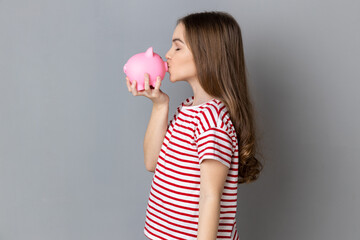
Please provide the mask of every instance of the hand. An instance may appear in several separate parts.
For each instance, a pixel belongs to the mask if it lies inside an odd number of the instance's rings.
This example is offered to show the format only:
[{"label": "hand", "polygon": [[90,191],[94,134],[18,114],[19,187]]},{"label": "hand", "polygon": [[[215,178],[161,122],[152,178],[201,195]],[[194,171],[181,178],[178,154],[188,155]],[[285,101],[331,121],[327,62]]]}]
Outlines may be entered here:
[{"label": "hand", "polygon": [[145,81],[145,89],[141,91],[137,91],[136,84],[138,83],[134,79],[131,85],[129,78],[127,76],[126,78],[128,90],[130,92],[132,92],[133,96],[144,96],[150,99],[153,103],[154,104],[158,105],[167,104],[169,103],[169,96],[165,93],[160,90],[161,83],[161,79],[159,75],[157,78],[156,83],[154,88],[150,88],[149,83],[149,76],[146,72],[144,75]]}]

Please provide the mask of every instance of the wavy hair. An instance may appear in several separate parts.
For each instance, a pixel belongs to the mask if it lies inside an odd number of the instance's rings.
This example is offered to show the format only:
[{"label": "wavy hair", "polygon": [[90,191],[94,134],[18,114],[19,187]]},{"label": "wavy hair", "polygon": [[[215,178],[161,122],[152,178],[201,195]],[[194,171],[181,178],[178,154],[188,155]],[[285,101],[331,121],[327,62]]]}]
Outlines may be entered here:
[{"label": "wavy hair", "polygon": [[199,81],[203,89],[210,95],[222,101],[229,110],[230,118],[235,128],[237,135],[239,147],[239,178],[238,183],[249,183],[257,180],[263,167],[260,161],[255,157],[257,145],[253,107],[250,98],[249,94],[241,31],[237,22],[228,12],[207,12],[193,13],[177,20],[177,25],[181,23],[185,26],[185,35],[186,43],[193,55]]}]

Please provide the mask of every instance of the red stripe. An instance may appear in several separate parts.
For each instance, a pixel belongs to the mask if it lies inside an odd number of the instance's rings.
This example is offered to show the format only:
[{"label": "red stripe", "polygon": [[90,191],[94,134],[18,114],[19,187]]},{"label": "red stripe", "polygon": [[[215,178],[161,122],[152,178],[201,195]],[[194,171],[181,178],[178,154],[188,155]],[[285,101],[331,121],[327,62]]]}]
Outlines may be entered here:
[{"label": "red stripe", "polygon": [[[218,138],[224,141],[225,142],[226,142],[231,146],[232,146],[232,142],[225,138],[218,136],[220,135],[212,134],[208,134],[206,135],[201,137],[197,139],[197,143],[199,144],[199,142],[203,141],[207,141],[206,138],[210,138],[211,139],[210,137],[212,137],[216,139],[217,138]],[[205,131],[203,134],[206,133]],[[200,144],[202,144],[201,142]]]},{"label": "red stripe", "polygon": [[208,128],[214,127],[212,126],[211,126],[204,111],[201,112],[201,113],[204,117],[204,119],[206,122],[208,126]]},{"label": "red stripe", "polygon": [[175,180],[183,182],[190,183],[198,185],[200,184],[200,181],[194,181],[183,179],[178,178],[165,173],[159,169],[156,171],[158,172],[165,176],[169,178],[171,178]]},{"label": "red stripe", "polygon": [[[197,154],[195,155],[187,153],[181,152],[178,151],[172,148],[168,147],[167,149],[172,151],[172,152],[176,153],[180,155],[189,156],[187,157],[197,158]],[[167,155],[172,155],[170,154],[169,154]]]},{"label": "red stripe", "polygon": [[[163,147],[162,147],[160,151],[161,154],[162,152],[165,156],[166,154],[166,153]],[[163,144],[166,148],[168,146],[165,146],[164,142]],[[161,156],[159,153],[159,159]]]},{"label": "red stripe", "polygon": [[165,136],[164,136],[167,141],[169,141],[170,140],[168,136],[170,136],[170,139],[173,134],[172,129],[174,128],[169,129],[171,128],[169,128],[166,133]]},{"label": "red stripe", "polygon": [[193,128],[182,125],[182,121],[181,123],[180,121],[178,127],[182,129],[189,130],[187,131],[193,132],[194,128],[193,126]]},{"label": "red stripe", "polygon": [[221,208],[237,208],[237,206],[235,205],[228,205],[230,206],[225,205],[221,205]]},{"label": "red stripe", "polygon": [[[199,122],[203,131],[205,130],[205,128],[201,120],[199,118]],[[200,134],[200,130],[198,130],[198,134]]]},{"label": "red stripe", "polygon": [[207,108],[210,110],[208,111],[212,119],[214,127],[215,126],[217,125],[217,123],[214,116],[212,111],[211,108],[212,107]]},{"label": "red stripe", "polygon": [[[185,119],[180,117],[180,116],[179,114],[178,119],[182,122],[183,122],[194,125],[196,124],[192,121],[186,120]],[[188,115],[187,115],[181,112],[181,114],[185,116],[190,116]]]},{"label": "red stripe", "polygon": [[[230,184],[234,186],[235,184],[235,187],[230,187],[226,184],[225,183],[226,187],[224,187],[224,190],[223,194],[226,195],[230,196],[230,195],[234,196],[238,195],[236,193],[238,191],[235,191],[235,194],[234,191],[235,190],[237,190],[238,183],[234,184],[236,183],[232,184]],[[227,190],[230,192],[225,192],[225,190]]]},{"label": "red stripe", "polygon": [[[237,193],[223,193],[223,196],[237,196]],[[228,188],[228,190],[229,190],[229,189]],[[236,190],[236,189],[235,188],[235,190]]]},{"label": "red stripe", "polygon": [[227,140],[231,138],[226,131],[223,130],[219,128],[211,127],[213,128],[210,128],[203,132],[202,135],[208,131],[213,130],[216,132],[219,132],[228,137],[226,140],[225,138],[218,136],[220,135],[212,134],[206,135],[198,138],[197,141],[199,141],[204,138],[211,135],[212,136],[218,137],[223,140],[231,143],[229,144],[232,145],[232,141]]},{"label": "red stripe", "polygon": [[226,180],[227,184],[228,183],[236,184],[235,183],[237,184],[237,181]]},{"label": "red stripe", "polygon": [[233,174],[228,174],[228,177],[236,177],[237,179],[238,175],[239,174],[231,175]]},{"label": "red stripe", "polygon": [[184,144],[188,144],[195,148],[196,148],[196,143],[195,142],[191,142],[186,139],[175,136],[172,136],[172,138],[176,139],[182,142],[184,142]]},{"label": "red stripe", "polygon": [[[166,239],[160,236],[155,234],[152,232],[145,226],[146,231],[152,235],[162,240],[166,240]],[[151,226],[147,224],[146,223],[147,226],[151,227],[153,226]]]},{"label": "red stripe", "polygon": [[[153,182],[153,183],[158,186],[158,187],[163,189],[169,192],[179,195],[187,196],[190,197],[199,198],[199,194],[193,194],[181,192],[174,190],[171,189],[159,184],[155,178]],[[195,200],[194,202],[193,200],[194,204],[196,204]],[[180,201],[182,200],[180,199],[179,199]]]},{"label": "red stripe", "polygon": [[[187,114],[183,111],[181,111],[182,115],[183,115],[188,118],[194,119],[194,116],[192,115]],[[195,124],[194,121],[193,123]]]},{"label": "red stripe", "polygon": [[[224,114],[224,116],[227,116],[229,113],[227,110]],[[230,116],[226,122],[226,126],[227,125],[229,120],[230,120]]]},{"label": "red stripe", "polygon": [[[214,154],[212,151],[208,153],[210,154],[218,155],[221,157],[219,158],[224,158],[225,159],[226,157],[226,162],[227,160],[230,164],[231,160],[231,155],[222,151],[217,148],[211,147],[209,147],[211,146],[207,147],[199,152],[199,156],[201,156],[203,152],[208,152],[206,151],[214,150]],[[207,153],[204,153],[205,156]],[[229,158],[230,160],[228,160]]]},{"label": "red stripe", "polygon": [[[183,212],[179,212],[174,210],[170,208],[168,208],[162,205],[159,205],[158,203],[151,199],[149,199],[150,202],[154,204],[158,207],[167,211],[167,212],[171,212],[175,214],[180,215],[183,217],[186,216],[184,217],[198,218],[198,215],[196,214],[187,214]],[[177,220],[186,222],[192,224],[197,224],[197,221],[194,221],[186,220],[182,218],[177,218],[173,216],[172,215],[171,217]],[[170,216],[170,215],[164,213],[165,211],[164,212],[157,209],[153,207],[148,204],[148,207],[153,208],[151,209],[155,210],[155,211],[170,217]]]},{"label": "red stripe", "polygon": [[[219,158],[224,161],[228,163],[229,164],[231,163],[227,160],[218,155],[210,153],[206,153],[199,158],[201,159],[214,159],[212,158],[215,157]],[[205,158],[205,156],[209,156],[211,157],[207,157]]]},{"label": "red stripe", "polygon": [[[179,148],[181,148],[188,151],[195,152],[196,154],[197,150],[196,149],[192,149],[178,144],[174,142],[172,142],[172,145],[175,146]],[[189,156],[193,156],[195,155],[191,155]]]},{"label": "red stripe", "polygon": [[[148,211],[148,214],[154,216],[154,217],[159,219],[169,224],[170,225],[172,225],[177,227],[182,228],[193,231],[197,231],[197,228],[188,227],[183,225],[177,224],[176,224],[173,222],[171,222],[163,218],[158,215],[153,214],[152,212]],[[160,214],[162,214],[173,219],[176,219],[171,216],[163,213]],[[182,219],[178,219],[181,221],[182,221]],[[150,206],[149,206],[150,208],[152,207]]]},{"label": "red stripe", "polygon": [[[178,230],[174,229],[171,228],[159,223],[160,222],[155,222],[153,219],[148,216],[147,219],[162,227],[174,232],[188,236],[193,237],[197,237],[196,235],[187,233],[186,232],[182,232]],[[162,232],[162,233],[170,236],[174,238],[182,240],[182,238],[175,237],[174,235],[169,235],[171,234],[167,233]],[[157,228],[156,230],[160,232],[159,228],[158,230]]]},{"label": "red stripe", "polygon": [[[179,168],[181,168],[189,170],[198,171],[199,173],[200,169],[198,165],[198,167],[190,167],[177,164],[176,163],[167,161],[170,164]],[[171,150],[173,149],[168,148]]]},{"label": "red stripe", "polygon": [[225,186],[226,189],[233,190],[237,190],[237,187],[233,187]]},{"label": "red stripe", "polygon": [[172,130],[176,133],[180,133],[178,134],[183,135],[187,137],[192,138],[192,136],[183,132],[181,132],[175,129],[175,128]]},{"label": "red stripe", "polygon": [[[178,240],[185,240],[185,239],[177,237],[171,234],[169,234],[169,233],[156,228],[149,223],[151,222],[157,224],[157,223],[152,220],[153,219],[147,218],[148,220],[148,222],[146,222],[147,226],[151,227],[154,231],[159,232],[167,236],[169,236]],[[159,224],[158,224],[158,225],[162,226]]]},{"label": "red stripe", "polygon": [[236,199],[221,199],[221,201],[226,202],[235,202],[238,200]]},{"label": "red stripe", "polygon": [[[151,194],[151,198],[152,197],[168,205],[170,205],[174,207],[179,208],[186,210],[195,212],[198,211],[198,208],[185,207],[177,204],[172,203],[163,199],[161,199],[157,196],[153,194]],[[195,218],[198,218],[198,214],[189,214],[182,212],[181,213],[182,215]],[[156,205],[165,209],[168,209],[163,206],[156,203]],[[176,213],[180,213],[175,210],[172,210],[172,212]],[[159,193],[160,195],[162,194],[160,193]]]},{"label": "red stripe", "polygon": [[192,114],[197,114],[199,111],[195,109],[185,109],[182,111],[186,111],[194,113]]},{"label": "red stripe", "polygon": [[[197,160],[196,162],[189,160],[181,159],[168,154],[169,157],[171,157],[171,160],[178,160],[176,161],[187,163],[192,164],[196,166],[200,165],[199,164],[199,163]],[[163,156],[160,156],[159,155],[159,159],[161,157],[162,161],[163,159],[166,163],[167,162],[164,158]]]},{"label": "red stripe", "polygon": [[172,164],[174,162],[171,160],[175,160],[179,162],[187,163],[189,164],[197,167],[198,170],[199,168],[199,164],[198,160],[195,164],[194,162],[190,160],[186,160],[176,157],[174,156],[176,155],[167,154],[168,158],[166,159],[162,157],[162,160],[164,160],[164,162]]},{"label": "red stripe", "polygon": [[[198,148],[200,148],[204,145],[210,143],[216,144],[217,145],[221,147],[219,148],[225,148],[229,150],[231,152],[232,152],[232,148],[221,143],[217,141],[211,140],[203,140],[204,142],[200,144],[198,144]],[[212,135],[208,135],[207,137],[214,137],[216,140],[216,135],[210,134]],[[225,141],[231,146],[233,145],[228,141],[229,140],[222,139]],[[210,139],[212,138],[208,138]]]},{"label": "red stripe", "polygon": [[[219,109],[219,112],[223,112],[221,111],[223,110],[227,107],[224,105]],[[222,119],[223,119],[223,118],[222,117]]]},{"label": "red stripe", "polygon": [[233,226],[233,223],[223,223],[219,222],[219,226]]},{"label": "red stripe", "polygon": [[236,212],[237,211],[221,211],[220,214],[234,214],[235,216]]},{"label": "red stripe", "polygon": [[236,240],[240,239],[238,238],[237,229],[235,227],[235,240]]},{"label": "red stripe", "polygon": [[[153,189],[159,194],[164,196],[168,198],[179,202],[188,203],[196,205],[198,204],[198,201],[194,201],[181,199],[179,198],[173,197],[162,192],[158,190],[157,191],[154,187],[151,189]],[[157,183],[153,182],[153,186],[155,185],[156,186],[160,188],[160,189],[164,187],[159,186]]]},{"label": "red stripe", "polygon": [[[222,229],[218,229],[218,233],[223,232],[227,232],[231,233],[232,232],[231,228],[230,230]],[[222,235],[221,237],[223,237]]]},{"label": "red stripe", "polygon": [[167,183],[167,184],[178,188],[182,188],[188,190],[196,191],[200,191],[200,188],[195,188],[189,187],[185,185],[180,185],[167,181],[166,180],[162,178],[158,175],[157,178],[163,182]]},{"label": "red stripe", "polygon": [[[198,174],[192,174],[180,172],[170,168],[166,167],[165,166],[158,162],[157,163],[157,164],[167,170],[178,174],[181,175],[192,177],[200,178],[200,174],[196,175]],[[167,163],[169,162],[167,161],[166,161]]]}]

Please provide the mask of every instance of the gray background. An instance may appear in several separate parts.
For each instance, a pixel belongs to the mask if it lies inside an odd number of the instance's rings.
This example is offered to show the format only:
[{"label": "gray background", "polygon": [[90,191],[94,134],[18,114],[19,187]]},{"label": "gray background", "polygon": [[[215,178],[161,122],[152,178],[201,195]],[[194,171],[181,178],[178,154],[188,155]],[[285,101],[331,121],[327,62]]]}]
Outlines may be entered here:
[{"label": "gray background", "polygon": [[[237,220],[241,239],[348,240],[359,239],[360,231],[359,183],[360,155],[359,69],[360,57],[360,2],[355,0],[331,1],[327,0],[219,1],[164,1],[64,0],[60,1],[40,0],[0,0],[0,240],[12,240],[145,239],[143,232],[146,205],[153,173],[146,172],[143,162],[143,139],[151,111],[151,101],[144,97],[134,97],[127,91],[122,66],[133,54],[145,51],[151,45],[163,58],[170,45],[176,19],[191,12],[207,10],[224,10],[232,14],[238,21],[242,29],[251,93],[255,107],[261,152],[265,161],[265,168],[258,182],[247,185],[240,185]],[[162,88],[171,98],[169,117],[173,115],[176,106],[193,92],[185,82],[171,84],[166,74]]]}]

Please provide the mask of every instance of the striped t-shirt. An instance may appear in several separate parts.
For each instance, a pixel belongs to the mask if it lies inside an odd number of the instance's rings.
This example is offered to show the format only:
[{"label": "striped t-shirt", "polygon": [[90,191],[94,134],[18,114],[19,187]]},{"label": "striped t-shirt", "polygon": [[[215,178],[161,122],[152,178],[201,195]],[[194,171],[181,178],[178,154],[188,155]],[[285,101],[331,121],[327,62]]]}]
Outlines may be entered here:
[{"label": "striped t-shirt", "polygon": [[225,105],[217,99],[213,99],[201,105],[191,106],[194,98],[193,96],[188,98],[179,105],[173,118],[170,122],[161,148],[153,178],[147,207],[144,234],[150,239],[175,240],[196,240],[198,227],[200,187],[200,164],[203,159],[214,159],[229,167],[228,175],[222,192],[220,215],[217,239],[238,240],[238,236],[235,217],[237,208],[238,164],[238,144],[235,129],[230,119],[230,115]]}]

